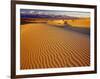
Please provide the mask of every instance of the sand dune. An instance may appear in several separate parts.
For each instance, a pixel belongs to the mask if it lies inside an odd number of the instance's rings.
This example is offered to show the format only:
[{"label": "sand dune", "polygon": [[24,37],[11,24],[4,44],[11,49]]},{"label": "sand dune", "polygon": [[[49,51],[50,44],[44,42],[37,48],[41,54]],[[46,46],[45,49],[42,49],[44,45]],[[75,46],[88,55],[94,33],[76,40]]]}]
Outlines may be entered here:
[{"label": "sand dune", "polygon": [[51,68],[68,67],[72,67],[89,66],[90,64],[90,53],[89,36],[81,33],[62,29],[63,28],[52,27],[49,25],[43,24],[39,24],[39,23],[37,24],[29,24],[21,25],[21,61],[21,69],[32,69],[47,68]]}]

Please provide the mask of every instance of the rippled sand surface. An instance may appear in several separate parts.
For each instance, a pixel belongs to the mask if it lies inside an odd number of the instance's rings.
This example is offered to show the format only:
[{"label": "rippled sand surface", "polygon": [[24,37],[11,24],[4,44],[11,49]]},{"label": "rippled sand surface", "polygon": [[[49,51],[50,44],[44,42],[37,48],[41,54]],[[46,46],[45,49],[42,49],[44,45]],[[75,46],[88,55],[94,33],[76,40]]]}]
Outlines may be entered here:
[{"label": "rippled sand surface", "polygon": [[61,28],[51,26],[51,25],[37,23],[37,24],[32,23],[34,24],[29,24],[21,25],[21,52],[20,56],[21,58],[20,62],[21,65],[21,69],[33,69],[50,68],[55,68],[68,67],[72,67],[89,66],[90,64],[90,50],[89,36],[81,33]]}]

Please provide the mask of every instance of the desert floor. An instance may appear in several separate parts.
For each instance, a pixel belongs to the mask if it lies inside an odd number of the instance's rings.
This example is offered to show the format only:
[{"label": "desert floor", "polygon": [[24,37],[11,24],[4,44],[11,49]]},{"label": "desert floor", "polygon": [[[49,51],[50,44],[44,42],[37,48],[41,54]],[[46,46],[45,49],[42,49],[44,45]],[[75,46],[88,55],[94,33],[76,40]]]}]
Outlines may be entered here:
[{"label": "desert floor", "polygon": [[21,49],[20,59],[21,69],[33,69],[50,68],[55,68],[68,67],[72,67],[89,66],[90,64],[90,42],[89,35],[88,35],[73,31],[62,28],[54,27],[51,25],[39,23],[35,24],[34,23],[32,24],[33,23],[29,24],[21,25],[21,46],[20,51]]}]

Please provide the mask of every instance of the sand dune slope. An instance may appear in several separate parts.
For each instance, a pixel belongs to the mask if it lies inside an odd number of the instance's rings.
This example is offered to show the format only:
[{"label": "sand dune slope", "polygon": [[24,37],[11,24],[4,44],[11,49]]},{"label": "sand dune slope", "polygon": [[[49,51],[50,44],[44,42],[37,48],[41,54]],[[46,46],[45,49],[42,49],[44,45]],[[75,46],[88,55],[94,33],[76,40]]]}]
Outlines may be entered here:
[{"label": "sand dune slope", "polygon": [[90,64],[90,53],[89,47],[90,49],[89,42],[89,36],[84,34],[79,33],[72,31],[61,29],[63,28],[51,27],[50,25],[42,24],[24,24],[26,25],[21,25],[21,55],[20,53],[21,58],[20,63],[21,61],[21,69],[32,69],[47,68],[51,68],[68,67],[72,67],[89,66]]}]

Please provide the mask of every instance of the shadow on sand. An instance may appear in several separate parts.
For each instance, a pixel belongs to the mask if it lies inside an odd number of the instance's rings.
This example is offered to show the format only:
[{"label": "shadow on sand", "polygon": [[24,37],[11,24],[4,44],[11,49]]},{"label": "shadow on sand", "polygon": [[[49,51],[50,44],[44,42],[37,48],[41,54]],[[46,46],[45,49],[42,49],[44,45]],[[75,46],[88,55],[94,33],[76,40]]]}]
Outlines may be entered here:
[{"label": "shadow on sand", "polygon": [[71,25],[67,24],[66,26],[66,24],[63,26],[52,25],[52,26],[65,29],[66,30],[74,31],[77,32],[88,35],[89,37],[90,35],[90,28],[86,28],[76,27],[72,27]]},{"label": "shadow on sand", "polygon": [[[69,24],[65,24],[64,26],[61,26],[49,24],[46,22],[41,22],[41,23],[50,25],[54,27],[63,28],[61,29],[69,30],[77,32],[88,35],[90,35],[90,28],[83,28],[77,27],[73,27]],[[37,22],[27,22],[21,21],[21,25],[33,23],[39,23]]]}]

